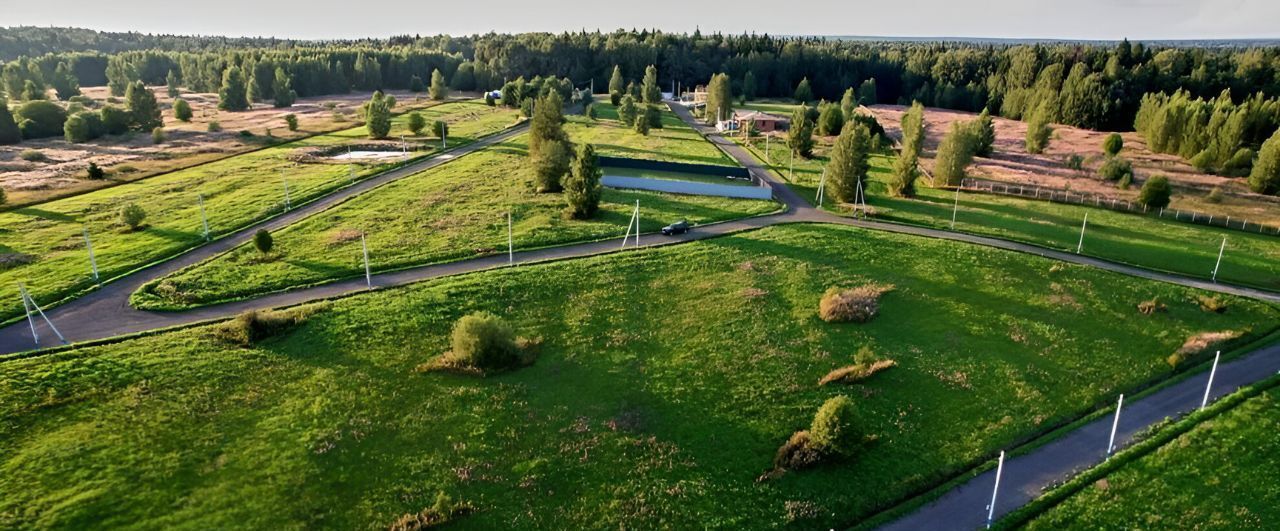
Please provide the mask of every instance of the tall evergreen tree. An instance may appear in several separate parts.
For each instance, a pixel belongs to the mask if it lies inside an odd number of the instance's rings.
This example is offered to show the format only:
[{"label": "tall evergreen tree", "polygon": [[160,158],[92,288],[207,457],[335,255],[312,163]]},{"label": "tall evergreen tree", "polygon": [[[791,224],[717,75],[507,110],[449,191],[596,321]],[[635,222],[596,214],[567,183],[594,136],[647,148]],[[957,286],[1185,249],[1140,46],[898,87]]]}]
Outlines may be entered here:
[{"label": "tall evergreen tree", "polygon": [[239,67],[231,66],[224,71],[219,95],[219,109],[230,111],[243,111],[250,107],[247,92],[247,83],[243,73]]},{"label": "tall evergreen tree", "polygon": [[791,117],[787,141],[788,147],[797,155],[807,158],[811,157],[814,145],[813,134],[813,124],[808,117],[807,110],[802,106],[794,110]]},{"label": "tall evergreen tree", "polygon": [[903,135],[900,149],[892,169],[892,180],[890,184],[890,191],[895,195],[912,198],[915,194],[915,182],[919,175],[918,162],[925,134],[924,111],[923,106],[917,100],[902,117],[901,128]]},{"label": "tall evergreen tree", "polygon": [[621,103],[617,107],[618,118],[621,124],[626,125],[634,124],[635,118],[638,113],[634,98],[629,95],[622,96]]},{"label": "tall evergreen tree", "polygon": [[391,127],[391,114],[389,106],[382,91],[376,91],[371,98],[365,105],[365,125],[370,138],[379,139],[386,138],[390,131]]},{"label": "tall evergreen tree", "polygon": [[[1280,194],[1280,130],[1277,130],[1267,141],[1263,143],[1258,153],[1257,159],[1252,168],[1248,181],[1251,190],[1257,193],[1275,195]],[[0,117],[1,122],[4,117]]]},{"label": "tall evergreen tree", "polygon": [[661,92],[658,83],[658,75],[656,66],[650,65],[646,68],[642,83],[642,94],[644,103],[649,104],[656,104],[661,103]]},{"label": "tall evergreen tree", "polygon": [[612,104],[616,106],[619,104],[624,93],[625,83],[619,66],[615,64],[608,85],[608,89]]},{"label": "tall evergreen tree", "polygon": [[874,105],[878,103],[878,92],[876,80],[875,78],[869,78],[860,85],[858,92],[858,100],[860,105]]},{"label": "tall evergreen tree", "polygon": [[569,168],[570,159],[572,155],[568,137],[563,128],[563,100],[558,92],[551,91],[536,101],[531,120],[529,136],[529,155],[533,163],[535,175],[535,189],[541,193],[552,193],[561,191],[561,180]]},{"label": "tall evergreen tree", "polygon": [[733,115],[732,95],[729,77],[726,73],[713,75],[707,89],[707,97],[705,109],[705,119],[708,123],[712,123],[721,118],[727,119]]},{"label": "tall evergreen tree", "polygon": [[746,100],[754,99],[758,93],[758,89],[756,77],[752,71],[748,70],[744,76],[742,84],[742,97]]},{"label": "tall evergreen tree", "polygon": [[794,99],[800,103],[807,103],[813,100],[814,96],[809,80],[805,77],[798,83],[794,92]]},{"label": "tall evergreen tree", "polygon": [[1031,112],[1027,120],[1027,130],[1025,144],[1027,152],[1031,154],[1041,154],[1047,146],[1052,132],[1049,122],[1052,111],[1049,106],[1053,104],[1046,99],[1037,109]]},{"label": "tall evergreen tree", "polygon": [[52,84],[58,98],[64,101],[81,94],[80,88],[78,80],[66,62],[59,62],[54,73]]},{"label": "tall evergreen tree", "polygon": [[153,92],[147,88],[142,81],[138,81],[128,86],[125,94],[126,108],[130,115],[131,125],[134,129],[142,131],[150,131],[163,125],[160,109]]},{"label": "tall evergreen tree", "polygon": [[297,99],[297,92],[292,88],[292,81],[287,73],[280,67],[276,67],[274,74],[274,80],[272,86],[272,91],[274,99],[274,107],[279,108],[291,107]]},{"label": "tall evergreen tree", "polygon": [[172,107],[175,119],[184,122],[189,122],[192,117],[192,110],[187,101],[181,98],[177,98],[173,100]]},{"label": "tall evergreen tree", "polygon": [[851,119],[855,112],[858,104],[857,99],[853,88],[847,88],[843,95],[840,104],[840,109],[844,118]]},{"label": "tall evergreen tree", "polygon": [[12,113],[9,108],[8,103],[4,98],[0,97],[0,145],[10,145],[19,143],[22,139],[21,133]]},{"label": "tall evergreen tree", "polygon": [[840,107],[834,104],[823,104],[820,109],[820,114],[817,123],[818,134],[824,136],[832,136],[840,134],[845,122],[845,117]]},{"label": "tall evergreen tree", "polygon": [[830,162],[827,167],[828,179],[828,188],[838,202],[851,203],[858,201],[857,191],[860,187],[865,192],[871,145],[871,136],[869,130],[861,124],[851,124],[837,138],[830,154]]},{"label": "tall evergreen tree", "polygon": [[448,87],[440,70],[438,68],[433,70],[429,89],[430,98],[434,100],[445,100],[448,96]]},{"label": "tall evergreen tree", "polygon": [[990,157],[993,153],[995,137],[995,132],[993,120],[987,108],[984,108],[977,118],[970,123],[973,130],[972,134],[974,141],[973,151],[975,155],[985,157]]},{"label": "tall evergreen tree", "polygon": [[167,95],[171,98],[177,98],[180,94],[178,77],[173,69],[169,69],[166,78],[166,83]]},{"label": "tall evergreen tree", "polygon": [[952,123],[950,130],[943,140],[939,147],[935,158],[934,175],[935,181],[938,186],[958,186],[965,175],[965,169],[972,161],[977,141],[975,134],[976,128],[971,124],[956,121]]},{"label": "tall evergreen tree", "polygon": [[575,219],[588,219],[594,216],[597,211],[603,190],[600,183],[602,174],[594,148],[591,144],[584,144],[579,147],[570,172],[564,180],[564,193],[568,206],[567,213]]}]

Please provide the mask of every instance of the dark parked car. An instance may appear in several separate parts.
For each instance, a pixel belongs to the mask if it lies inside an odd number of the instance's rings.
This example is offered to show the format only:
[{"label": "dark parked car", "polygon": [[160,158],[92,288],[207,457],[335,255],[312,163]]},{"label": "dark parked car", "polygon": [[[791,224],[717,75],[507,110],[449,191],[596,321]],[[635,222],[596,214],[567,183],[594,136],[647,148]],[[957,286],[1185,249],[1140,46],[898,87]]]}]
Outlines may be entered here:
[{"label": "dark parked car", "polygon": [[688,232],[691,227],[689,223],[683,219],[660,229],[662,234],[668,236],[682,234]]}]

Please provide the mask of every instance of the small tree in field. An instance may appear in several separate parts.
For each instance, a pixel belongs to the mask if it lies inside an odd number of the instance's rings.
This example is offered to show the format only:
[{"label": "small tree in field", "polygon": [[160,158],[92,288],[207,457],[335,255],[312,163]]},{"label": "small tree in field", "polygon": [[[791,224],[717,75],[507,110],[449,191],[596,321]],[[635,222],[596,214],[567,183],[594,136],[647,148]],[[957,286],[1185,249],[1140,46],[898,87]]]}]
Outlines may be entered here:
[{"label": "small tree in field", "polygon": [[174,118],[183,122],[189,122],[192,117],[192,110],[188,102],[182,98],[178,98],[173,101],[173,108]]},{"label": "small tree in field", "polygon": [[800,103],[806,103],[814,99],[814,95],[811,88],[809,80],[805,76],[798,84],[794,92],[794,99]]},{"label": "small tree in field", "polygon": [[568,204],[568,216],[577,219],[587,219],[593,217],[598,209],[599,202],[602,195],[601,172],[593,145],[584,144],[579,147],[570,174],[564,181],[565,198]]},{"label": "small tree in field", "polygon": [[990,157],[993,152],[995,138],[995,132],[993,120],[987,108],[984,108],[976,120],[970,123],[973,129],[972,134],[974,141],[973,151],[975,155],[983,157]]},{"label": "small tree in field", "polygon": [[426,88],[424,83],[422,79],[417,75],[413,75],[410,79],[408,89],[411,92],[415,93],[419,93],[423,92]]},{"label": "small tree in field", "polygon": [[141,131],[149,131],[163,124],[160,110],[154,94],[151,90],[147,89],[143,82],[139,81],[128,86],[125,97],[127,107],[133,127]]},{"label": "small tree in field", "polygon": [[625,83],[619,66],[615,65],[609,81],[608,88],[612,105],[618,106],[625,90]]},{"label": "small tree in field", "polygon": [[223,72],[222,85],[219,92],[219,109],[231,111],[240,111],[248,109],[250,105],[247,95],[247,82],[242,71],[239,67],[232,66]]},{"label": "small tree in field", "polygon": [[445,100],[448,96],[448,88],[443,76],[439,69],[434,69],[431,76],[431,80],[429,92],[431,99],[436,100]]},{"label": "small tree in field", "polygon": [[444,138],[448,134],[449,128],[448,123],[443,120],[436,120],[432,122],[432,131],[433,135],[439,138]]},{"label": "small tree in field", "polygon": [[1049,124],[1051,112],[1049,106],[1051,101],[1047,100],[1038,109],[1031,113],[1031,116],[1027,120],[1026,149],[1029,154],[1039,154],[1043,152],[1047,146],[1052,133],[1052,129]]},{"label": "small tree in field", "polygon": [[284,116],[287,128],[290,131],[297,131],[299,126],[298,117],[294,114],[291,113]]},{"label": "small tree in field", "polygon": [[648,135],[649,131],[649,121],[646,115],[640,114],[635,116],[634,121],[634,130],[641,135]]},{"label": "small tree in field", "polygon": [[790,127],[788,131],[787,142],[788,147],[795,153],[800,156],[807,158],[811,157],[814,145],[813,132],[813,124],[807,116],[806,110],[803,106],[794,110],[791,117]]},{"label": "small tree in field", "polygon": [[1162,208],[1167,207],[1170,203],[1172,192],[1172,187],[1167,177],[1161,175],[1157,175],[1146,180],[1141,189],[1138,196],[1137,201],[1149,208]]},{"label": "small tree in field", "polygon": [[1104,139],[1102,147],[1107,156],[1112,157],[1117,156],[1123,147],[1123,138],[1117,133],[1112,133]]},{"label": "small tree in field", "polygon": [[166,75],[166,85],[167,93],[170,98],[177,98],[180,94],[177,75],[171,68]]},{"label": "small tree in field", "polygon": [[407,119],[407,125],[410,131],[416,136],[421,134],[426,125],[426,120],[421,114],[415,111],[410,113]]},{"label": "small tree in field", "polygon": [[810,439],[815,447],[825,453],[842,454],[847,455],[856,449],[860,438],[856,431],[854,424],[856,412],[854,402],[845,395],[838,395],[827,400],[815,415],[809,431]]},{"label": "small tree in field", "polygon": [[1248,180],[1248,184],[1251,190],[1257,193],[1274,195],[1280,192],[1280,129],[1263,143],[1258,153],[1257,159],[1252,168]]},{"label": "small tree in field", "polygon": [[860,186],[865,191],[867,175],[869,169],[870,135],[868,129],[860,124],[850,124],[839,136],[832,148],[828,169],[828,187],[838,201],[848,203],[857,202],[857,194]]},{"label": "small tree in field", "polygon": [[277,108],[284,108],[291,107],[297,99],[297,93],[292,88],[291,78],[282,68],[277,67],[274,73],[273,84],[272,82],[274,100],[273,105]]},{"label": "small tree in field", "polygon": [[965,169],[973,160],[976,141],[973,126],[959,122],[953,122],[950,130],[943,140],[938,149],[935,160],[934,176],[937,180],[939,185],[946,186],[958,185],[965,175]]},{"label": "small tree in field", "polygon": [[105,171],[95,163],[91,161],[86,170],[86,175],[89,180],[100,180],[105,178]]},{"label": "small tree in field", "polygon": [[646,69],[642,82],[642,94],[644,103],[649,104],[656,104],[661,102],[661,92],[658,86],[657,71],[655,65],[649,65]]},{"label": "small tree in field", "polygon": [[151,132],[153,144],[160,144],[166,141],[167,136],[163,127],[155,127]]},{"label": "small tree in field", "polygon": [[625,125],[629,125],[634,124],[635,118],[638,112],[634,99],[629,95],[621,96],[621,101],[617,108],[617,113],[619,121]]},{"label": "small tree in field", "polygon": [[520,351],[513,328],[496,316],[486,312],[477,312],[462,317],[456,322],[451,335],[451,350],[446,356],[450,362],[462,366],[482,370],[506,368],[520,363]]},{"label": "small tree in field", "polygon": [[845,122],[845,116],[840,107],[834,104],[827,104],[822,106],[818,121],[818,134],[824,136],[832,136],[840,134]]},{"label": "small tree in field", "polygon": [[365,121],[368,134],[371,138],[378,139],[386,138],[390,131],[391,127],[391,116],[390,109],[381,91],[377,91],[373,95],[370,101],[366,103],[365,110]]},{"label": "small tree in field", "polygon": [[146,212],[138,205],[134,203],[129,203],[120,210],[120,221],[132,231],[136,231],[143,227],[146,216]]},{"label": "small tree in field", "polygon": [[254,245],[259,253],[265,255],[272,251],[274,244],[273,235],[265,229],[260,229],[255,232],[253,239]]}]

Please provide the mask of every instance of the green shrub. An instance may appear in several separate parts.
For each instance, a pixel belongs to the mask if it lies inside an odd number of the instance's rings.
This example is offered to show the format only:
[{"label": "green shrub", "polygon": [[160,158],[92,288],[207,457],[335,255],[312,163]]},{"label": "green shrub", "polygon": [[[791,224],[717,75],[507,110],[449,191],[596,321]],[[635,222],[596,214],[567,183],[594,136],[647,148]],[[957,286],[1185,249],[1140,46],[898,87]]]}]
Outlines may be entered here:
[{"label": "green shrub", "polygon": [[218,121],[210,121],[207,125],[207,132],[218,132],[222,131],[222,127]]},{"label": "green shrub", "polygon": [[298,117],[294,114],[291,113],[284,116],[284,120],[289,131],[297,131],[299,126]]},{"label": "green shrub", "polygon": [[1140,302],[1137,306],[1140,313],[1144,315],[1152,315],[1156,313],[1162,313],[1167,311],[1167,306],[1160,302],[1158,298],[1155,298]]},{"label": "green shrub", "polygon": [[254,247],[262,254],[268,254],[273,249],[274,243],[272,235],[265,229],[260,229],[255,232],[253,239]]},{"label": "green shrub", "polygon": [[146,216],[146,212],[140,206],[135,203],[130,203],[121,208],[119,217],[121,222],[132,231],[136,231],[143,227]]},{"label": "green shrub", "polygon": [[18,108],[17,119],[24,139],[31,139],[61,136],[64,134],[64,123],[68,117],[64,109],[57,104],[46,100],[28,101]]},{"label": "green shrub", "polygon": [[1172,187],[1167,177],[1161,175],[1157,175],[1146,180],[1141,189],[1138,196],[1137,201],[1149,208],[1160,208],[1167,207],[1170,203],[1172,192]]},{"label": "green shrub", "polygon": [[316,311],[316,307],[277,311],[265,311],[249,310],[240,314],[235,318],[219,326],[214,329],[214,336],[228,343],[244,347],[248,347],[262,340],[282,334],[303,323]]},{"label": "green shrub", "polygon": [[105,178],[105,171],[95,163],[91,161],[86,170],[86,175],[89,180],[100,180]]},{"label": "green shrub", "polygon": [[485,93],[484,97],[484,101],[486,105],[492,107],[496,105],[495,98],[489,93]]},{"label": "green shrub", "polygon": [[107,106],[98,111],[102,122],[104,133],[111,135],[119,135],[125,133],[129,128],[131,116],[127,111],[114,106]]},{"label": "green shrub", "polygon": [[151,136],[153,144],[160,144],[166,142],[166,137],[165,130],[161,127],[155,127],[151,132]]},{"label": "green shrub", "polygon": [[1099,175],[1102,179],[1113,182],[1118,182],[1126,175],[1132,176],[1133,172],[1131,163],[1127,160],[1121,157],[1112,157],[1107,159],[1099,169]]},{"label": "green shrub", "polygon": [[421,135],[426,125],[426,119],[417,111],[409,113],[407,120],[407,126],[413,135]]},{"label": "green shrub", "polygon": [[432,131],[433,135],[440,138],[444,138],[448,133],[449,130],[448,123],[442,120],[437,120],[432,123]]},{"label": "green shrub", "polygon": [[1126,190],[1130,188],[1132,184],[1132,174],[1124,174],[1121,178],[1117,184],[1118,189]]},{"label": "green shrub", "polygon": [[50,159],[42,152],[35,149],[24,149],[19,154],[19,158],[25,161],[32,162],[46,162]]},{"label": "green shrub", "polygon": [[189,122],[192,117],[192,110],[188,102],[182,98],[178,98],[173,101],[172,108],[175,119],[184,122]]},{"label": "green shrub", "polygon": [[594,105],[588,104],[585,109],[585,113],[586,117],[592,120],[597,120],[597,113]]},{"label": "green shrub", "polygon": [[1102,147],[1107,156],[1114,157],[1119,154],[1124,144],[1123,139],[1119,133],[1112,133],[1104,139]]},{"label": "green shrub", "polygon": [[1082,171],[1084,167],[1084,157],[1078,154],[1071,154],[1066,160],[1065,164],[1067,168],[1077,171]]},{"label": "green shrub", "polygon": [[466,502],[455,502],[443,492],[439,492],[433,505],[417,513],[404,514],[389,526],[389,531],[419,531],[447,524],[455,518],[470,513],[474,508]]},{"label": "green shrub", "polygon": [[774,468],[780,470],[796,470],[811,467],[821,462],[824,454],[813,445],[809,431],[802,430],[794,433],[777,451],[774,458]]},{"label": "green shrub", "polygon": [[507,368],[519,364],[521,358],[514,331],[509,325],[495,315],[485,312],[477,312],[462,317],[456,322],[451,335],[451,351],[445,355],[449,362],[464,367],[486,371]]},{"label": "green shrub", "polygon": [[846,455],[851,453],[856,449],[859,437],[855,431],[854,423],[855,409],[853,401],[844,395],[838,395],[827,400],[815,415],[811,426],[809,430],[811,442],[815,448],[822,452]]},{"label": "green shrub", "polygon": [[1205,199],[1208,203],[1221,203],[1224,197],[1224,195],[1220,187],[1215,187],[1210,190]]}]

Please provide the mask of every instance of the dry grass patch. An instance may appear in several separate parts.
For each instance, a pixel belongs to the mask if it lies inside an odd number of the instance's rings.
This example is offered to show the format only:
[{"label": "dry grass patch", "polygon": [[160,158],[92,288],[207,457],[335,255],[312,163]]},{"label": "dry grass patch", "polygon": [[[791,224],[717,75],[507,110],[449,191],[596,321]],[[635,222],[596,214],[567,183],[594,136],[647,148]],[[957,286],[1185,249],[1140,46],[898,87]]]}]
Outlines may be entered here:
[{"label": "dry grass patch", "polygon": [[1214,347],[1231,340],[1241,337],[1245,332],[1228,330],[1216,332],[1203,332],[1189,337],[1180,348],[1166,359],[1169,365],[1175,368],[1188,359],[1205,352]]},{"label": "dry grass patch", "polygon": [[280,335],[305,322],[312,315],[327,307],[327,305],[317,305],[287,310],[269,311],[247,310],[231,320],[213,329],[215,337],[228,343],[244,347],[249,347],[261,340]]},{"label": "dry grass patch", "polygon": [[1224,298],[1217,296],[1200,295],[1196,297],[1196,302],[1203,311],[1215,313],[1224,313],[1227,309],[1227,304]]},{"label": "dry grass patch", "polygon": [[894,285],[880,284],[869,284],[849,289],[841,289],[833,286],[827,290],[820,301],[819,310],[819,315],[825,322],[848,322],[865,323],[878,314],[878,301],[882,295],[894,289]]},{"label": "dry grass patch", "polygon": [[1167,306],[1159,301],[1157,297],[1152,299],[1140,302],[1137,306],[1139,312],[1144,315],[1152,315],[1156,313],[1162,313],[1167,311]]},{"label": "dry grass patch", "polygon": [[819,381],[820,386],[835,383],[851,384],[856,383],[882,371],[896,366],[896,361],[889,359],[878,359],[869,347],[863,346],[855,355],[854,364],[832,370]]},{"label": "dry grass patch", "polygon": [[474,507],[465,501],[455,502],[448,496],[441,491],[437,497],[433,505],[417,513],[411,513],[405,514],[400,517],[387,528],[391,531],[416,531],[441,526],[450,522],[456,518],[474,512]]}]

